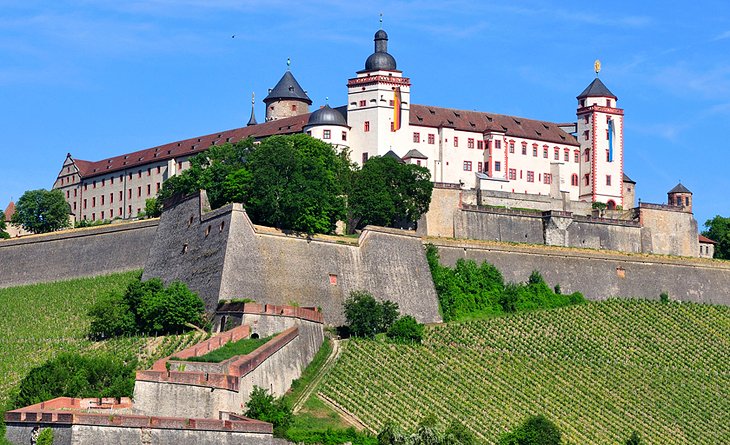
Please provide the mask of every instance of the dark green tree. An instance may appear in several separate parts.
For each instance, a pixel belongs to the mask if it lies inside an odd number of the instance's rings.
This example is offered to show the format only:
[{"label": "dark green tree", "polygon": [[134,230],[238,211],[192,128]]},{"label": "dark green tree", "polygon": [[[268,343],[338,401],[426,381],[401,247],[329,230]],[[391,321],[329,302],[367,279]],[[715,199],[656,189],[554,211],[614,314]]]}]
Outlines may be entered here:
[{"label": "dark green tree", "polygon": [[641,445],[645,444],[638,432],[634,430],[628,439],[624,442],[625,444],[626,445]]},{"label": "dark green tree", "polygon": [[702,234],[716,242],[714,253],[714,258],[723,259],[730,259],[730,218],[717,215],[713,218],[708,220],[703,224],[706,229]]},{"label": "dark green tree", "polygon": [[58,397],[131,397],[133,392],[135,363],[131,362],[126,363],[111,354],[99,354],[92,356],[83,356],[76,353],[61,353],[55,358],[36,368],[32,369],[21,382],[11,404],[14,409],[30,405]]},{"label": "dark green tree", "polygon": [[498,442],[499,445],[560,445],[561,441],[561,433],[557,426],[543,415],[536,415],[528,418],[519,426],[514,430],[501,436]]},{"label": "dark green tree", "polygon": [[398,305],[390,301],[378,302],[370,293],[359,291],[353,291],[350,296],[344,303],[344,311],[347,325],[352,335],[360,337],[371,338],[378,333],[387,331],[399,316]]},{"label": "dark green tree", "polygon": [[390,157],[374,157],[365,162],[362,169],[353,173],[352,189],[348,197],[348,205],[356,227],[360,228],[369,224],[392,227],[407,227],[418,221],[422,215],[428,211],[433,187],[428,169],[416,165],[401,163]]},{"label": "dark green tree", "polygon": [[250,418],[272,423],[274,427],[275,436],[282,437],[286,431],[292,420],[292,412],[290,407],[283,398],[276,398],[267,390],[257,386],[254,386],[249,399],[245,406],[246,408],[245,415]]},{"label": "dark green tree", "polygon": [[424,325],[417,322],[413,316],[405,315],[393,323],[387,331],[387,337],[396,342],[421,343],[424,332]]},{"label": "dark green tree", "polygon": [[150,198],[146,199],[145,204],[145,210],[144,210],[146,218],[155,218],[160,216],[162,212],[162,208],[161,203],[155,196],[154,198]]},{"label": "dark green tree", "polygon": [[10,235],[6,232],[7,227],[6,226],[5,216],[4,212],[0,209],[0,239],[9,239]]},{"label": "dark green tree", "polygon": [[90,327],[90,336],[94,339],[99,339],[110,337],[121,336],[136,333],[137,329],[135,314],[122,294],[114,293],[109,293],[98,300],[90,309],[88,314],[92,319]]},{"label": "dark green tree", "polygon": [[69,216],[70,214],[70,208],[64,197],[63,192],[59,190],[49,190],[40,189],[25,192],[18,201],[16,205],[16,210],[12,218],[13,223],[21,226],[26,230],[35,233],[45,233],[55,231],[70,226]]},{"label": "dark green tree", "polygon": [[453,420],[445,431],[442,443],[445,445],[477,445],[477,440],[474,434],[470,431],[460,422],[456,420]]},{"label": "dark green tree", "polygon": [[37,440],[36,445],[53,445],[54,436],[52,428],[44,428],[38,436]]}]

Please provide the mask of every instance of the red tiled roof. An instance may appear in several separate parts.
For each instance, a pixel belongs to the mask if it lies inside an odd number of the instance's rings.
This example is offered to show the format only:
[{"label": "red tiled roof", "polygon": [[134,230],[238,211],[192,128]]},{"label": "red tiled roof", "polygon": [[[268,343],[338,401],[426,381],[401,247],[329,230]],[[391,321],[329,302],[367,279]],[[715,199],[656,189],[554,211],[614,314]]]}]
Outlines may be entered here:
[{"label": "red tiled roof", "polygon": [[698,236],[700,244],[701,243],[706,243],[713,244],[717,244],[717,242],[706,237],[700,234]]},{"label": "red tiled roof", "polygon": [[558,124],[511,116],[483,112],[471,111],[412,104],[410,110],[410,125],[416,125],[434,127],[444,126],[464,131],[480,132],[495,131],[505,132],[509,136],[531,139],[566,145],[579,145],[577,139],[559,128]]},{"label": "red tiled roof", "polygon": [[256,125],[229,130],[166,144],[94,162],[79,160],[74,161],[80,172],[81,178],[87,178],[133,167],[146,165],[147,163],[200,153],[212,145],[228,142],[237,142],[249,137],[258,138],[275,135],[297,133],[301,132],[307,123],[310,113],[272,121]]},{"label": "red tiled roof", "polygon": [[11,218],[15,212],[15,206],[14,202],[11,201],[8,205],[4,212],[6,222],[10,222]]}]

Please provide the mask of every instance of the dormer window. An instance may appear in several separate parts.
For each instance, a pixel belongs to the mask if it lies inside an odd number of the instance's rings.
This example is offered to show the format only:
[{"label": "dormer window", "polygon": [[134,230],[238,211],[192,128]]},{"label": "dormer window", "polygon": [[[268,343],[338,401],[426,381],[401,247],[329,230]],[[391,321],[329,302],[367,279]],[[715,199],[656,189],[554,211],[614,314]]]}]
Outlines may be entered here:
[{"label": "dormer window", "polygon": [[612,107],[612,103],[611,99],[607,99],[606,102],[606,106],[608,107]]}]

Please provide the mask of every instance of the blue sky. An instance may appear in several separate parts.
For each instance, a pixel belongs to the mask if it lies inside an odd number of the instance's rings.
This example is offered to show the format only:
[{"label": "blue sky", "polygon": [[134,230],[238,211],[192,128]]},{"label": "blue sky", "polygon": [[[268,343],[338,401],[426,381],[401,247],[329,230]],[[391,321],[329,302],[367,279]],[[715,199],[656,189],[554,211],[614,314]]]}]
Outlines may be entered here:
[{"label": "blue sky", "polygon": [[250,93],[257,92],[257,117],[263,119],[262,99],[285,71],[287,56],[292,58],[292,71],[317,105],[346,103],[346,80],[362,67],[371,50],[380,11],[390,38],[389,49],[412,82],[412,102],[490,112],[560,122],[575,120],[576,96],[593,80],[593,60],[602,60],[601,80],[619,97],[619,106],[625,109],[625,170],[637,183],[637,196],[647,202],[662,202],[679,179],[694,192],[695,215],[700,225],[716,214],[730,216],[728,160],[730,117],[730,5],[725,0],[673,1],[419,1],[369,2],[252,0],[50,1],[0,1],[0,129],[5,157],[0,165],[0,208],[29,189],[50,188],[67,151],[79,159],[96,160],[172,141],[245,125],[250,111]]}]

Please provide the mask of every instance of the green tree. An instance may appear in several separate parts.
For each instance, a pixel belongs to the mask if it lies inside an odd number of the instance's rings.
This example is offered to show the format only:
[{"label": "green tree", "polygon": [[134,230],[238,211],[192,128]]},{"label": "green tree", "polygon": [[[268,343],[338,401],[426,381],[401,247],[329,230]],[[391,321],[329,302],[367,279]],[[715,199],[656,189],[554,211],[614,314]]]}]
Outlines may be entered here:
[{"label": "green tree", "polygon": [[405,315],[394,322],[387,331],[387,336],[392,340],[398,342],[408,342],[421,343],[424,332],[424,325],[417,322],[413,316]]},{"label": "green tree", "polygon": [[708,220],[703,224],[706,229],[702,234],[716,242],[714,253],[714,258],[723,259],[730,259],[730,218],[717,215],[713,218]]},{"label": "green tree", "polygon": [[38,436],[37,440],[36,445],[53,445],[54,437],[52,428],[44,428]]},{"label": "green tree", "polygon": [[536,415],[528,418],[519,426],[514,430],[501,436],[498,442],[499,445],[560,445],[562,435],[557,426],[543,415]]},{"label": "green tree", "polygon": [[283,398],[276,398],[267,390],[257,386],[254,386],[249,399],[245,406],[246,408],[245,415],[250,418],[272,423],[274,427],[275,436],[282,437],[292,420],[292,412],[290,407]]},{"label": "green tree", "polygon": [[146,199],[144,212],[146,217],[151,218],[155,218],[160,216],[162,212],[162,208],[161,203],[156,197]]},{"label": "green tree", "polygon": [[55,358],[38,367],[32,369],[19,385],[18,390],[12,401],[11,406],[15,409],[38,403],[57,397],[132,397],[134,385],[134,371],[137,363],[132,362],[126,363],[111,354],[99,354],[92,356],[85,356],[75,353],[61,353]]},{"label": "green tree", "polygon": [[477,445],[477,440],[474,434],[465,427],[462,423],[457,420],[453,420],[445,431],[443,443],[445,445]]},{"label": "green tree", "polygon": [[48,191],[43,189],[26,191],[18,201],[16,205],[16,210],[12,218],[13,223],[21,226],[26,230],[35,233],[45,233],[55,231],[70,226],[69,218],[70,212],[69,206],[65,199],[62,191],[58,190],[54,190]]},{"label": "green tree", "polygon": [[397,304],[389,301],[379,302],[369,293],[360,291],[353,291],[350,296],[344,303],[344,311],[347,325],[351,334],[359,337],[372,338],[378,333],[387,331],[399,315]]},{"label": "green tree", "polygon": [[638,432],[634,430],[629,438],[625,441],[625,445],[643,445],[644,443],[640,436]]},{"label": "green tree", "polygon": [[6,226],[5,216],[4,212],[0,209],[0,239],[9,239],[10,235],[6,232],[7,227]]},{"label": "green tree", "polygon": [[109,293],[98,300],[90,309],[88,313],[92,320],[90,327],[90,337],[97,339],[134,334],[138,331],[134,312],[133,312],[123,295],[116,293]]},{"label": "green tree", "polygon": [[390,157],[374,157],[365,162],[362,169],[353,173],[352,190],[348,197],[348,205],[356,227],[363,227],[369,224],[392,227],[404,227],[409,226],[416,222],[429,208],[433,186],[428,169],[416,165],[401,163]]}]

